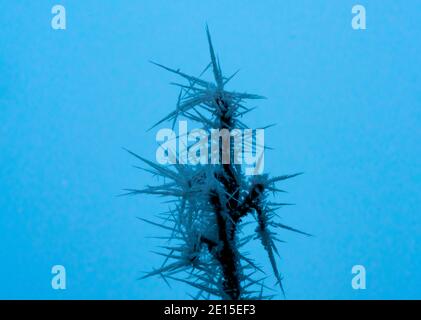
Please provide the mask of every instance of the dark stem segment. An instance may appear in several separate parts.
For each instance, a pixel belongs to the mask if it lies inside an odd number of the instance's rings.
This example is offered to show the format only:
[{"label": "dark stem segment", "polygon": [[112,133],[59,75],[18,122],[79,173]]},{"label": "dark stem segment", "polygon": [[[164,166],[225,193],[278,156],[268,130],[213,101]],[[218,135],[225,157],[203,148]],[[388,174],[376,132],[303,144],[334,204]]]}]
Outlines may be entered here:
[{"label": "dark stem segment", "polygon": [[226,213],[222,206],[217,192],[211,190],[210,201],[215,211],[218,229],[218,235],[220,246],[215,254],[215,258],[217,259],[221,267],[223,278],[223,290],[231,300],[236,300],[240,299],[241,291],[239,276],[239,267],[238,254],[235,242],[235,231],[236,227],[232,220],[226,217]]},{"label": "dark stem segment", "polygon": [[[233,219],[237,210],[238,204],[238,199],[240,194],[239,185],[234,167],[231,162],[228,164],[222,164],[223,174],[217,177],[224,187],[226,194],[231,195],[225,202],[225,208],[221,207],[221,199],[215,198],[215,203],[212,203],[215,209],[219,231],[219,238],[223,245],[219,253],[218,261],[220,261],[224,277],[223,284],[224,290],[232,300],[237,300],[241,298],[240,265],[238,255],[238,249],[236,245],[236,223]],[[220,112],[219,125],[220,129],[233,130],[235,121],[231,111],[232,107],[228,102],[219,96],[215,101],[219,108]],[[230,138],[229,147],[229,151],[230,161],[232,158],[233,143]],[[223,146],[219,145],[220,156],[227,150],[222,150]],[[225,212],[227,216],[222,215]]]}]

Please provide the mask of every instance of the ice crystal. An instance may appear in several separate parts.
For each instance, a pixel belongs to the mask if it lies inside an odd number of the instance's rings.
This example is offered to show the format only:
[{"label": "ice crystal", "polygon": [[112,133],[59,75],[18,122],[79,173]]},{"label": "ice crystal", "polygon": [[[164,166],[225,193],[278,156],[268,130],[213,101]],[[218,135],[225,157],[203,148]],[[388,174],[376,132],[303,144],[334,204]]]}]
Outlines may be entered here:
[{"label": "ice crystal", "polygon": [[[128,195],[150,194],[169,198],[170,209],[158,215],[156,220],[152,221],[142,217],[140,219],[162,229],[165,235],[159,237],[168,240],[158,253],[164,257],[162,265],[146,274],[143,278],[159,275],[165,282],[176,280],[188,284],[197,289],[197,293],[191,296],[196,299],[220,298],[225,299],[269,299],[275,296],[276,292],[265,293],[273,289],[264,284],[266,277],[263,271],[243,249],[248,242],[259,240],[266,251],[277,282],[283,293],[282,278],[275,258],[279,254],[275,243],[281,241],[277,236],[276,230],[280,228],[309,235],[277,221],[276,211],[288,203],[276,203],[269,200],[270,195],[282,192],[275,185],[300,174],[285,175],[272,178],[265,174],[254,176],[245,176],[242,166],[237,164],[221,164],[197,165],[175,164],[171,166],[164,166],[148,160],[131,151],[126,150],[145,164],[145,170],[160,178],[161,184],[147,186],[142,189],[126,189]],[[223,75],[219,61],[215,54],[208,28],[206,28],[211,61],[199,77],[192,76],[177,70],[152,62],[158,66],[181,77],[186,83],[174,83],[180,90],[176,108],[154,126],[169,120],[173,126],[180,117],[196,122],[205,129],[224,129],[247,128],[246,124],[242,122],[243,116],[253,109],[246,106],[247,100],[265,98],[259,95],[225,90],[225,86],[235,75],[227,77]],[[257,225],[253,234],[244,234],[244,219],[248,216],[252,216]],[[214,82],[205,81],[201,76],[211,68],[213,74]]]}]

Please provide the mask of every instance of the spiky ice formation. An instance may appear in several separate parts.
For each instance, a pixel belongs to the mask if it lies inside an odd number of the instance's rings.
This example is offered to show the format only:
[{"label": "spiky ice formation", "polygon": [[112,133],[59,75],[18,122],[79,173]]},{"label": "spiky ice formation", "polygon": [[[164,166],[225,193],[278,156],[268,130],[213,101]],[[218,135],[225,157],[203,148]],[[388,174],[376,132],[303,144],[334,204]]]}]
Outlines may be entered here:
[{"label": "spiky ice formation", "polygon": [[[269,193],[282,192],[274,184],[298,175],[285,175],[271,178],[267,175],[246,176],[239,164],[220,164],[198,165],[175,164],[171,167],[157,164],[128,151],[147,166],[145,170],[162,179],[162,184],[146,187],[142,189],[126,189],[128,195],[149,194],[168,197],[173,205],[169,211],[158,215],[158,221],[151,221],[142,217],[141,220],[161,228],[167,235],[159,237],[169,241],[158,254],[164,256],[164,262],[160,267],[148,273],[143,277],[161,276],[166,282],[170,279],[186,283],[197,289],[196,299],[220,298],[225,299],[268,299],[275,295],[266,293],[264,281],[266,277],[262,269],[243,251],[243,247],[250,241],[258,239],[267,253],[277,282],[283,292],[282,279],[276,263],[277,249],[274,242],[280,241],[275,234],[276,228],[307,234],[276,221],[276,210],[288,204],[269,202]],[[218,60],[215,54],[208,28],[206,28],[211,61],[199,77],[192,76],[156,63],[156,65],[179,76],[185,80],[185,84],[174,83],[180,88],[180,92],[176,109],[156,124],[157,125],[169,120],[174,126],[178,118],[183,117],[197,123],[205,130],[216,129],[244,129],[248,127],[239,119],[252,110],[245,105],[246,101],[252,99],[263,99],[259,95],[229,91],[224,88],[235,74],[229,77],[224,77]],[[242,235],[243,219],[251,214],[256,222],[255,234]],[[200,78],[208,69],[212,69],[214,82],[210,82]]]}]

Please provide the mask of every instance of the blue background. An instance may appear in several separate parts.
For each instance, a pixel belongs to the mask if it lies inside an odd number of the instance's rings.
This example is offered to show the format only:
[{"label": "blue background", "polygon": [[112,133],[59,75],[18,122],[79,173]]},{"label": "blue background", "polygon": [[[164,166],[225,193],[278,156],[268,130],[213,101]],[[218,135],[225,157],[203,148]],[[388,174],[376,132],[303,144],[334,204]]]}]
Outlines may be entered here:
[{"label": "blue background", "polygon": [[[121,189],[155,182],[152,177],[131,167],[136,161],[120,148],[127,147],[152,160],[156,154],[155,130],[146,133],[147,128],[174,108],[178,92],[167,84],[177,78],[147,63],[151,59],[197,75],[209,61],[204,24],[209,24],[226,75],[242,69],[229,88],[266,95],[268,97],[248,119],[251,127],[277,122],[277,126],[266,132],[266,142],[276,149],[266,153],[265,170],[274,174],[304,171],[304,175],[283,184],[289,192],[278,200],[298,203],[281,211],[284,222],[316,235],[313,239],[282,232],[281,237],[289,242],[280,247],[282,258],[280,265],[288,299],[316,299],[421,298],[420,213],[420,141],[421,1],[372,0],[363,2],[367,10],[367,31],[355,31],[351,27],[353,1],[131,1],[102,1],[98,0],[60,1],[67,8],[67,31],[54,31],[50,25],[54,1],[0,0],[0,298],[102,299],[187,298],[185,286],[175,283],[169,289],[161,279],[136,280],[143,272],[161,264],[161,258],[149,252],[161,242],[144,237],[159,234],[158,229],[137,221],[136,216],[151,218],[167,208],[157,199],[147,196],[118,198]],[[67,271],[67,291],[56,291],[51,288],[51,266],[63,264]],[[356,291],[351,288],[351,267],[361,263],[367,268],[367,289]],[[265,254],[257,245],[253,253],[269,272]]]}]

